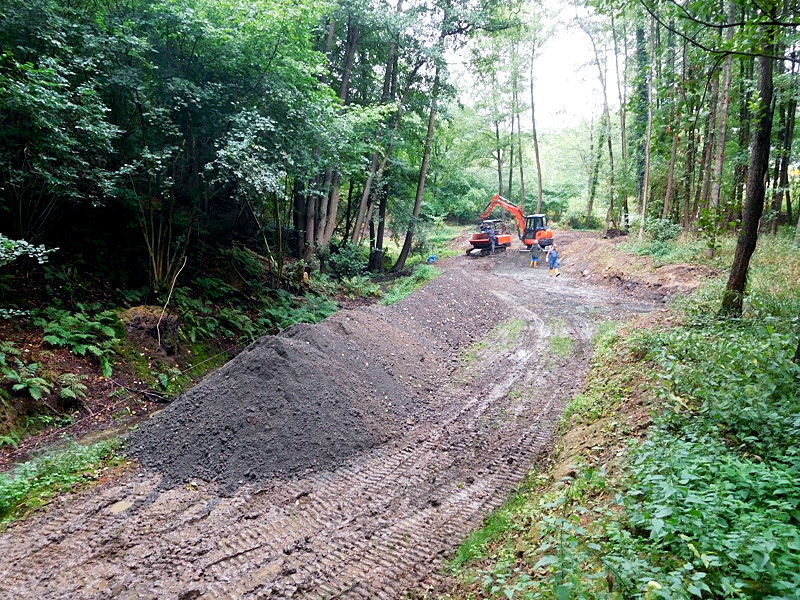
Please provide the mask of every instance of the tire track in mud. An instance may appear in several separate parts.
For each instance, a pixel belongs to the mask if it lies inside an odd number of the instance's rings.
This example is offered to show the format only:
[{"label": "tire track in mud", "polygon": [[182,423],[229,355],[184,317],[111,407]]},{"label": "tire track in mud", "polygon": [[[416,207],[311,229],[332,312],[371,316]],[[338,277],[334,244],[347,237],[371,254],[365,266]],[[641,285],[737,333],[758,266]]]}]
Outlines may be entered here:
[{"label": "tire track in mud", "polygon": [[[575,291],[566,278],[548,282],[544,272],[518,272],[509,261],[492,261],[502,278],[490,276],[462,257],[446,264],[449,284],[432,282],[421,291],[434,298],[452,288],[453,277],[489,289],[498,300],[498,315],[523,317],[527,324],[517,342],[501,349],[488,348],[468,374],[463,368],[451,375],[406,435],[357,457],[348,466],[286,480],[274,480],[260,489],[244,488],[231,498],[220,498],[204,483],[157,492],[158,476],[139,471],[91,492],[71,497],[25,522],[13,526],[0,537],[0,597],[76,598],[81,597],[146,598],[397,598],[411,588],[436,583],[442,558],[488,513],[499,506],[533,466],[551,441],[566,400],[578,390],[588,363],[594,316],[578,309],[584,303],[610,306],[602,290]],[[547,351],[553,319],[564,321],[559,335],[573,339],[570,355],[559,359]],[[560,297],[559,305],[536,304],[533,298],[545,284]],[[390,318],[402,322],[403,316],[389,308]],[[453,301],[456,313],[469,303]],[[114,514],[121,501],[133,504]]]}]

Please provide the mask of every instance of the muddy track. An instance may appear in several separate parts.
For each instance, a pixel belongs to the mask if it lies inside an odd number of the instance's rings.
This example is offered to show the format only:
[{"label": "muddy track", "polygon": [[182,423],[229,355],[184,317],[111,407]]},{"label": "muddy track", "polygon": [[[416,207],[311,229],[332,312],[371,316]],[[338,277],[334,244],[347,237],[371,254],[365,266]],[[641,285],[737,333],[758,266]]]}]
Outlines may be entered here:
[{"label": "muddy track", "polygon": [[[451,359],[452,372],[438,380],[435,393],[402,435],[355,458],[344,467],[243,487],[231,497],[219,497],[211,485],[199,482],[160,492],[158,474],[141,469],[84,494],[66,497],[0,536],[0,598],[398,598],[409,590],[437,583],[442,560],[493,509],[498,507],[547,449],[567,399],[579,391],[590,355],[590,341],[598,321],[648,310],[650,306],[622,297],[618,291],[587,285],[567,274],[550,279],[545,268],[527,269],[523,256],[512,253],[474,260],[458,256],[443,263],[445,274],[396,306],[370,309],[396,324],[424,322],[431,346],[444,347],[442,340],[466,334],[458,322],[470,320],[468,302],[454,300],[448,317],[439,304],[436,322],[423,320],[425,307],[470,289],[480,289],[495,302],[495,321],[485,324],[485,331],[508,319],[524,320],[515,330],[504,333],[501,327],[457,363]],[[553,338],[569,338],[568,353],[554,351]]]}]

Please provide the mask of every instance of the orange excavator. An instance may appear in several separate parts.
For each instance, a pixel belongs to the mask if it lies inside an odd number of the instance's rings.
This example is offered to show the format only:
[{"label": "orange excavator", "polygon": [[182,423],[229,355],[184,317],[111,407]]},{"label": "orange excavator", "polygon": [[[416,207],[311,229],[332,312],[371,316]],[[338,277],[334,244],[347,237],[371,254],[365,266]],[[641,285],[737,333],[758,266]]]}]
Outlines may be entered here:
[{"label": "orange excavator", "polygon": [[486,219],[497,206],[507,210],[513,215],[517,222],[519,229],[519,237],[528,249],[532,249],[535,245],[540,250],[544,250],[553,243],[553,232],[547,225],[547,217],[543,214],[535,214],[524,216],[518,206],[496,193],[481,213],[480,232],[473,233],[469,241],[472,246],[465,252],[471,256],[483,256],[506,250],[511,244],[511,236],[503,230],[501,221],[497,219]]}]

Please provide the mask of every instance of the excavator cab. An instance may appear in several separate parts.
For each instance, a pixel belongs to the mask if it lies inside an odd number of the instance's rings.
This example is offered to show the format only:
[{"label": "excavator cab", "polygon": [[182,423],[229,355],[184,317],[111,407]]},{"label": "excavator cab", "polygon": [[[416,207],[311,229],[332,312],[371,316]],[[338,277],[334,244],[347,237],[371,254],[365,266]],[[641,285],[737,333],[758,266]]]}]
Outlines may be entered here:
[{"label": "excavator cab", "polygon": [[523,240],[527,246],[537,242],[541,248],[545,248],[553,243],[552,233],[547,224],[547,215],[538,213],[525,216],[525,230],[523,236]]}]

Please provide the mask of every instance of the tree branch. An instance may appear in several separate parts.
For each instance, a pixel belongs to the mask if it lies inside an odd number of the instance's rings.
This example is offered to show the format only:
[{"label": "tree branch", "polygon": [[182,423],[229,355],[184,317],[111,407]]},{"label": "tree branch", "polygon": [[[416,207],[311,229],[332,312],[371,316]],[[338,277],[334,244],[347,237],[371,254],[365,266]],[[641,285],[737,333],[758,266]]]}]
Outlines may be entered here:
[{"label": "tree branch", "polygon": [[[647,3],[646,0],[639,0],[639,2],[645,9],[661,26],[682,38],[694,46],[709,53],[713,54],[755,57],[762,57],[769,58],[780,61],[788,61],[794,63],[800,62],[800,59],[793,56],[779,56],[772,54],[767,54],[756,52],[749,52],[733,50],[720,50],[711,48],[698,41],[694,38],[671,26],[664,22]],[[717,27],[715,24],[710,27]]]}]

